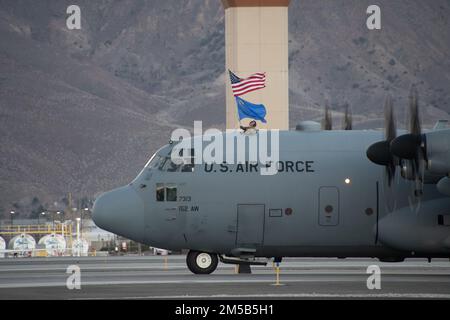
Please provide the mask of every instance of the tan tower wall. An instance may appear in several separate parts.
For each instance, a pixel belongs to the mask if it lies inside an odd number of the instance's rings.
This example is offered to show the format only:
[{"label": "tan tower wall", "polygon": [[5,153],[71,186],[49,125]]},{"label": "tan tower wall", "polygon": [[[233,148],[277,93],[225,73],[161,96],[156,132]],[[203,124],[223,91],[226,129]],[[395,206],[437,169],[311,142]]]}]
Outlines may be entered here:
[{"label": "tan tower wall", "polygon": [[[226,43],[226,70],[231,69],[238,77],[245,78],[256,72],[266,72],[266,88],[241,96],[245,100],[257,104],[264,104],[267,110],[267,125],[259,124],[259,128],[289,130],[289,110],[288,37],[288,12],[289,0],[222,0],[225,11]],[[227,77],[226,112],[228,129],[236,129],[240,127],[235,99],[233,95],[227,70]],[[243,125],[247,124],[249,120],[243,120]]]}]

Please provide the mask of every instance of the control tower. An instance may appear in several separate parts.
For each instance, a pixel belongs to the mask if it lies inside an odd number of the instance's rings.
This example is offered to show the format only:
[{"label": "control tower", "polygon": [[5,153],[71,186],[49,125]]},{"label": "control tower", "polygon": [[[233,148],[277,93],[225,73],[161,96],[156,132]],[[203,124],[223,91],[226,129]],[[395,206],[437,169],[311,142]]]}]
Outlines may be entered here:
[{"label": "control tower", "polygon": [[[289,130],[289,107],[288,20],[288,9],[290,0],[222,0],[225,11],[226,45],[226,59],[227,81],[226,105],[227,129],[236,129],[240,127],[236,103],[228,76],[229,69],[242,79],[258,72],[266,72],[266,88],[249,93],[240,97],[254,104],[263,104],[267,110],[267,124],[258,124],[259,128]],[[243,120],[242,124],[247,125],[250,120]]]}]

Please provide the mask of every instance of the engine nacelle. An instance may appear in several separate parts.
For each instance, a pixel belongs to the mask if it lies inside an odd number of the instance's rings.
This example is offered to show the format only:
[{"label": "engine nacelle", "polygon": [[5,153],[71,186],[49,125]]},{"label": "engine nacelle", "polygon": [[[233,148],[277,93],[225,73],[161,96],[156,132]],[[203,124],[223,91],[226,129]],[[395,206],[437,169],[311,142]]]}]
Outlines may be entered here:
[{"label": "engine nacelle", "polygon": [[[434,173],[435,172],[430,172],[430,170],[425,170],[424,175],[424,183],[427,184],[436,184],[443,178],[444,174]],[[404,179],[408,180],[413,181],[416,179],[415,172],[412,166],[410,165],[403,164],[401,167],[401,175]]]},{"label": "engine nacelle", "polygon": [[439,192],[445,195],[450,196],[450,178],[446,177],[444,178],[442,178],[437,185],[437,188]]},{"label": "engine nacelle", "polygon": [[439,225],[439,215],[442,214],[442,208],[449,205],[449,199],[443,197],[442,199],[423,202],[419,213],[414,212],[408,207],[395,211],[379,220],[379,238],[380,242],[389,247],[399,250],[421,254],[448,252],[450,255],[450,227]]},{"label": "engine nacelle", "polygon": [[436,131],[425,134],[426,140],[427,165],[427,169],[431,172],[437,174],[442,174],[446,175],[450,173],[450,130],[443,130],[439,131]]}]

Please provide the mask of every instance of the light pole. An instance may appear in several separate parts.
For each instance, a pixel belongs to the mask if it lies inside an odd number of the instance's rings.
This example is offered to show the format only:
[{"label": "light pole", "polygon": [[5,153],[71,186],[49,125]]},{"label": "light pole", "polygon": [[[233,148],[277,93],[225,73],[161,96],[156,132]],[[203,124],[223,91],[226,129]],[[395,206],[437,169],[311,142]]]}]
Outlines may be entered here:
[{"label": "light pole", "polygon": [[[46,214],[46,212],[43,212],[41,214],[44,218]],[[38,219],[38,223],[40,226],[40,215]]]},{"label": "light pole", "polygon": [[77,224],[77,241],[81,240],[80,239],[80,224],[81,218],[76,218]]},{"label": "light pole", "polygon": [[11,225],[14,226],[14,219],[15,211],[12,211],[10,212],[11,216]]},{"label": "light pole", "polygon": [[73,208],[70,210],[72,210],[70,218],[72,221],[73,219],[76,214],[78,210],[77,208]]},{"label": "light pole", "polygon": [[76,248],[77,252],[76,251],[76,256],[80,256],[80,224],[81,218],[76,218],[77,224],[77,244]]},{"label": "light pole", "polygon": [[61,217],[60,219],[62,212],[58,211],[57,213],[58,217],[58,220],[61,221],[62,221]]},{"label": "light pole", "polygon": [[[55,216],[55,212],[53,212],[52,217],[52,221],[53,229],[55,229]],[[58,216],[62,213],[60,211],[57,211],[56,213]]]},{"label": "light pole", "polygon": [[81,236],[84,236],[82,235],[83,231],[83,213],[88,214],[89,210],[89,208],[84,208],[82,212],[81,213]]}]

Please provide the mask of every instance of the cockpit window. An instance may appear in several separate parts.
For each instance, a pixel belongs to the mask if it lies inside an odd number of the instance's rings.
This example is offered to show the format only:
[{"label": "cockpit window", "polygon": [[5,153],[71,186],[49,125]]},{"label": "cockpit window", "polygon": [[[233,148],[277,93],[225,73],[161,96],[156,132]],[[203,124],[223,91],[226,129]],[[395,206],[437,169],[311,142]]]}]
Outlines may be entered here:
[{"label": "cockpit window", "polygon": [[165,202],[163,201],[172,202],[177,202],[177,185],[173,183],[164,184],[162,183],[157,183],[156,186],[156,198],[157,202]]},{"label": "cockpit window", "polygon": [[177,200],[177,185],[175,184],[168,184],[166,185],[167,195],[167,201],[170,202],[176,202]]},{"label": "cockpit window", "polygon": [[166,158],[162,158],[160,162],[159,161],[158,169],[162,171],[164,167],[166,162],[167,162],[168,159]]},{"label": "cockpit window", "polygon": [[185,164],[187,165],[183,165],[182,170],[183,173],[192,172],[194,172],[194,168],[195,168],[193,164]]},{"label": "cockpit window", "polygon": [[182,158],[184,152],[187,152],[188,156],[183,158],[184,160],[184,164],[177,164],[172,161],[171,157],[167,156],[163,157],[156,155],[150,160],[146,167],[146,168],[151,169],[156,168],[161,171],[168,172],[194,172],[195,165],[194,164],[195,155],[194,154],[194,149],[188,149],[186,150],[181,150],[180,155]]},{"label": "cockpit window", "polygon": [[186,160],[184,166],[183,164],[182,168],[181,172],[185,173],[190,172],[194,172],[195,167],[194,163],[195,157],[195,149],[190,149],[184,150],[184,149],[180,151],[180,156],[183,156],[183,152],[187,152],[188,155],[185,160]]},{"label": "cockpit window", "polygon": [[167,159],[165,162],[164,166],[162,170],[164,171],[171,172],[177,172],[180,167],[180,166],[173,163],[171,159]]},{"label": "cockpit window", "polygon": [[178,172],[180,167],[181,166],[176,164],[169,158],[162,158],[159,163],[158,168],[158,170],[166,172]]},{"label": "cockpit window", "polygon": [[164,202],[165,200],[165,185],[161,183],[157,183],[159,184],[156,184],[156,200],[159,202]]},{"label": "cockpit window", "polygon": [[158,155],[155,155],[149,162],[146,166],[146,167],[150,169],[155,168],[157,168],[158,167],[160,163],[162,158]]}]

